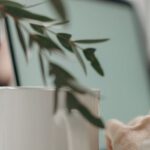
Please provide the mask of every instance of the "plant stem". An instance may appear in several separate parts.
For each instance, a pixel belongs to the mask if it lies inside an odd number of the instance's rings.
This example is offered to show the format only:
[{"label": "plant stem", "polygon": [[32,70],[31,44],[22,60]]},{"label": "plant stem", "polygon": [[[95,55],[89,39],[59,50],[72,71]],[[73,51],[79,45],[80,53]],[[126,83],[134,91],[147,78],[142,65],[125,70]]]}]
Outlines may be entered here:
[{"label": "plant stem", "polygon": [[47,31],[48,31],[54,35],[57,35],[57,33],[47,28],[46,27]]},{"label": "plant stem", "polygon": [[30,8],[38,6],[43,4],[49,0],[45,0],[44,2],[38,2],[38,3],[27,6],[24,7],[28,9],[29,8]]}]

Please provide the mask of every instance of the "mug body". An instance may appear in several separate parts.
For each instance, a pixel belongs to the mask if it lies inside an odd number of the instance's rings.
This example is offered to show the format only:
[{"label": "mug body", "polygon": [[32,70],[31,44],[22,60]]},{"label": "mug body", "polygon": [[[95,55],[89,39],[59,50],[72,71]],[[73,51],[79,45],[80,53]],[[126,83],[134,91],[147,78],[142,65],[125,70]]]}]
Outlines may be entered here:
[{"label": "mug body", "polygon": [[[63,150],[67,150],[67,143],[66,130],[63,124],[59,127],[56,128],[53,111],[54,97],[54,90],[50,89],[30,88],[1,88],[0,91],[0,149],[3,150],[54,150],[54,143],[58,144],[57,148]],[[59,100],[64,101],[64,92],[61,92]],[[60,134],[59,139],[54,139],[56,136],[56,134]]]},{"label": "mug body", "polygon": [[[98,149],[98,130],[96,129],[83,118],[77,111],[73,111],[72,115],[69,115],[66,110],[66,105],[65,101],[66,95],[66,90],[60,90],[58,97],[58,110],[56,114],[53,113],[54,103],[55,90],[46,88],[7,88],[3,87],[5,88],[0,88],[0,150],[72,150],[81,149],[83,150]],[[95,90],[94,89],[94,93],[98,96],[94,97],[89,95],[77,95],[80,100],[84,104],[90,109],[93,114],[98,114],[98,103],[99,91]]]}]

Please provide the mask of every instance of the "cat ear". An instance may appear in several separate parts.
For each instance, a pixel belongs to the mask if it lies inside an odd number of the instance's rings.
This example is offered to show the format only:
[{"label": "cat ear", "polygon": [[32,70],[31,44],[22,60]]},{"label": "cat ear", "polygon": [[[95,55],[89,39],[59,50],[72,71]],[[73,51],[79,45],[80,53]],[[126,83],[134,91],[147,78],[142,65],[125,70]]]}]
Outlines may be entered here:
[{"label": "cat ear", "polygon": [[117,135],[119,132],[119,131],[123,131],[126,127],[127,126],[123,123],[117,120],[113,119],[109,121],[108,121],[106,125],[106,133],[109,138],[114,139]]},{"label": "cat ear", "polygon": [[144,116],[140,116],[136,117],[133,121],[132,119],[128,124],[129,126],[133,126],[138,124],[140,122],[146,117]]},{"label": "cat ear", "polygon": [[150,150],[150,115],[146,115],[148,116],[139,117],[133,120],[133,121],[126,125],[123,123],[117,120],[112,120],[106,123],[106,136],[107,146],[108,150],[129,150],[129,148],[133,150]]},{"label": "cat ear", "polygon": [[150,131],[150,115],[145,115],[147,116],[139,117],[137,118],[132,121],[132,124],[130,121],[130,124],[127,125],[131,127],[129,128],[134,131],[134,130],[138,133],[140,131]]},{"label": "cat ear", "polygon": [[106,123],[106,140],[107,150],[113,150],[113,146],[114,142],[118,136],[118,134],[119,136],[121,131],[122,133],[123,129],[124,131],[126,127],[124,126],[126,125],[121,122],[117,120],[114,119],[109,121]]}]

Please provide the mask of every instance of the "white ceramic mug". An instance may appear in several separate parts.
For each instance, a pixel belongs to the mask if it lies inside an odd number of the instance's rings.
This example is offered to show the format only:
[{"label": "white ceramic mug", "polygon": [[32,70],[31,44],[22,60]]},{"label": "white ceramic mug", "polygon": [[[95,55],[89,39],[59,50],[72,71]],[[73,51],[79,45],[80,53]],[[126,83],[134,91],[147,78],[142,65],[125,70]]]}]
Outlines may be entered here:
[{"label": "white ceramic mug", "polygon": [[59,107],[56,115],[53,114],[54,90],[39,88],[0,88],[0,150],[77,150],[75,149],[82,150],[90,150],[89,140],[87,134],[87,130],[85,124],[82,117],[77,113],[72,115],[68,115],[65,106],[65,91],[61,91],[59,94]]}]

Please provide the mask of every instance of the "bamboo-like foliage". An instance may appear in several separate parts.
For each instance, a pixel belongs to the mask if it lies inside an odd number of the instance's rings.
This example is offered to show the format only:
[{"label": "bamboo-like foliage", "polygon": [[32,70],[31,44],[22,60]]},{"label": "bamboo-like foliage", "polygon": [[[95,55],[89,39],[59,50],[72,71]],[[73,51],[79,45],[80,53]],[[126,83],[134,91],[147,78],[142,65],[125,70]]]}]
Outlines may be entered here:
[{"label": "bamboo-like foliage", "polygon": [[[21,45],[27,61],[28,61],[28,51],[29,47],[32,48],[34,43],[38,45],[39,48],[38,53],[41,71],[44,83],[47,84],[45,75],[44,60],[49,64],[49,75],[55,77],[54,82],[56,88],[55,97],[55,101],[54,112],[58,111],[57,110],[58,93],[61,88],[66,88],[70,89],[67,94],[66,103],[69,112],[70,114],[72,109],[77,109],[84,117],[86,119],[91,123],[97,127],[104,128],[104,124],[101,118],[95,116],[79,101],[75,95],[75,93],[86,94],[93,94],[91,91],[83,86],[81,86],[77,79],[66,70],[60,66],[48,59],[48,57],[45,58],[44,52],[46,49],[50,55],[54,52],[62,53],[62,56],[65,55],[65,51],[72,53],[77,59],[83,70],[86,75],[87,73],[87,68],[83,59],[84,56],[86,60],[90,62],[91,66],[100,76],[104,76],[104,72],[98,60],[95,55],[96,48],[87,47],[83,49],[81,44],[89,44],[100,43],[108,41],[108,39],[90,39],[72,40],[72,35],[67,33],[57,33],[51,30],[52,27],[56,25],[62,25],[68,23],[67,19],[67,15],[63,0],[48,0],[47,2],[51,5],[53,5],[60,17],[62,21],[57,21],[53,18],[34,13],[28,10],[29,6],[26,6],[19,3],[7,0],[0,0],[0,11],[1,17],[11,17],[14,22],[19,41]],[[53,39],[50,34],[53,34],[63,48],[60,47]],[[24,32],[26,32],[29,38],[29,43],[26,42],[24,36]],[[34,32],[30,31],[22,22],[26,22]],[[52,25],[50,26],[45,25],[45,23],[52,23]],[[83,55],[79,55],[83,52]],[[35,4],[34,6],[39,5]]]}]

